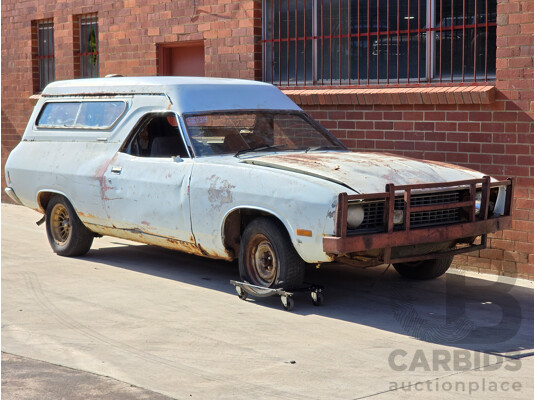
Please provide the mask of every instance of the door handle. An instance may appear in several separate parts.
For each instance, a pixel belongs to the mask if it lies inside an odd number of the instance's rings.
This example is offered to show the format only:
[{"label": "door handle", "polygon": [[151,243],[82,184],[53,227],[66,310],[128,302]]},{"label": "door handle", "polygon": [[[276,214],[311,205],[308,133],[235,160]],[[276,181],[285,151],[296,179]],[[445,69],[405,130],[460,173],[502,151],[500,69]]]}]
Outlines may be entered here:
[{"label": "door handle", "polygon": [[111,168],[111,173],[117,174],[121,174],[122,170],[122,167],[118,166],[115,166]]}]

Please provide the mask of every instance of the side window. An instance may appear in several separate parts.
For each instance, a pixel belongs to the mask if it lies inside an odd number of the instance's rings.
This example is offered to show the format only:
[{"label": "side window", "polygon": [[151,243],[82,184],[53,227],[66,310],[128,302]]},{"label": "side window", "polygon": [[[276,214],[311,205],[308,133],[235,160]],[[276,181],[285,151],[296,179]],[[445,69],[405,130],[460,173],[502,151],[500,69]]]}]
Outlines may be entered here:
[{"label": "side window", "polygon": [[123,101],[84,101],[80,102],[51,102],[45,104],[36,122],[36,127],[47,128],[63,128],[86,129],[108,129],[112,127],[123,114],[126,108],[126,103]]},{"label": "side window", "polygon": [[136,126],[127,140],[121,151],[128,154],[139,157],[165,158],[178,156],[182,158],[189,158],[187,150],[179,130],[177,121],[174,114],[171,113],[167,114],[150,114],[143,117]]}]

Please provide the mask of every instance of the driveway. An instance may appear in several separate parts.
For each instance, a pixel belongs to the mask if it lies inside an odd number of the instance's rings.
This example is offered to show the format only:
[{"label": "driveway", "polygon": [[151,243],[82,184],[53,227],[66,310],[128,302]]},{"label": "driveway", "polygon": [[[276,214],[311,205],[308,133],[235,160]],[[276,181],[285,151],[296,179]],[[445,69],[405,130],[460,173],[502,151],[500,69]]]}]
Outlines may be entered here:
[{"label": "driveway", "polygon": [[[26,208],[2,204],[2,352],[98,375],[176,399],[415,399],[471,397],[485,399],[533,399],[533,287],[529,283],[516,286],[450,274],[428,283],[404,280],[391,269],[382,274],[385,268],[360,269],[338,266],[307,270],[307,280],[325,285],[325,305],[316,308],[305,294],[296,295],[294,312],[283,311],[278,297],[241,301],[229,281],[238,277],[236,264],[206,259],[108,237],[96,239],[91,251],[82,258],[57,257],[49,248],[44,227],[34,224],[42,215]],[[78,379],[58,379],[57,385],[77,385]],[[11,364],[4,364],[2,374],[7,374]],[[78,392],[81,398],[86,398],[82,384]],[[8,380],[3,379],[4,388],[12,389]]]}]

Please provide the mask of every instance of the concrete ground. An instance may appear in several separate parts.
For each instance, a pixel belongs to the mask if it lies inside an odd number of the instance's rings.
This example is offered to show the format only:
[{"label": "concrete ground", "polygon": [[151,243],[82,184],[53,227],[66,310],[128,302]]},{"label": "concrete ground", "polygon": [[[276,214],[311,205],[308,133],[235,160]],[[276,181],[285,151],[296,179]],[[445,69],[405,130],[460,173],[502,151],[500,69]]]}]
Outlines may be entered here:
[{"label": "concrete ground", "polygon": [[2,353],[2,396],[6,399],[36,399],[43,400],[76,399],[94,400],[101,399],[128,400],[170,400],[171,398],[109,378],[48,363],[6,353]]},{"label": "concrete ground", "polygon": [[451,274],[430,282],[415,282],[402,279],[391,268],[381,277],[384,268],[363,270],[337,266],[307,270],[308,280],[325,285],[325,305],[315,308],[306,295],[297,295],[294,312],[283,311],[278,298],[241,301],[228,281],[238,278],[236,264],[210,260],[112,238],[96,239],[91,251],[82,258],[66,258],[55,255],[48,244],[44,227],[35,225],[41,214],[18,206],[2,205],[2,352],[2,394],[5,399],[63,398],[70,399],[105,398],[143,399],[147,398],[200,399],[455,399],[469,396],[484,399],[533,399],[533,285],[514,286]]}]

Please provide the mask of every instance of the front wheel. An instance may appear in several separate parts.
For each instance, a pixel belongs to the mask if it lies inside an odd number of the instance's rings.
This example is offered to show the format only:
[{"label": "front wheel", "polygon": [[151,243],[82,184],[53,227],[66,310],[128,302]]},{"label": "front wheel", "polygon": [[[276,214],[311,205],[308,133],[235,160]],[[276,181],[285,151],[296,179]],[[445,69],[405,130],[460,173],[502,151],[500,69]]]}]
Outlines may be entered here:
[{"label": "front wheel", "polygon": [[279,221],[264,217],[259,217],[252,221],[245,229],[241,239],[239,255],[239,268],[241,278],[252,284],[264,287],[290,289],[299,287],[304,281],[305,264],[296,251],[285,228]]},{"label": "front wheel", "polygon": [[394,264],[394,267],[399,274],[406,278],[418,280],[427,280],[434,279],[444,274],[449,268],[453,260],[453,256],[421,261],[404,263]]},{"label": "front wheel", "polygon": [[59,195],[55,195],[50,201],[47,206],[46,215],[46,230],[48,239],[53,251],[59,255],[71,257],[84,255],[88,252],[92,244],[94,236],[92,232],[85,227],[78,217],[72,206],[67,199]]}]

